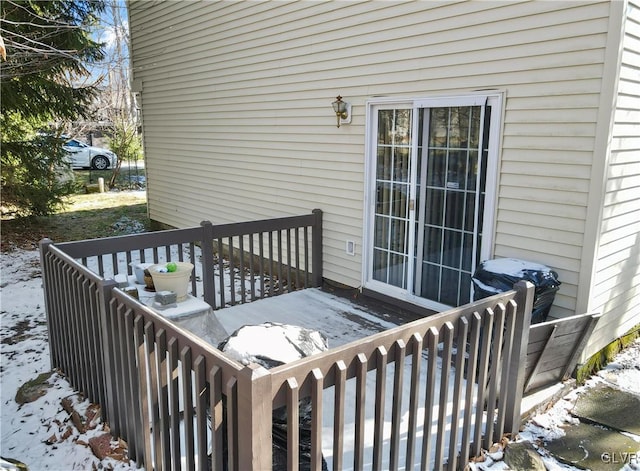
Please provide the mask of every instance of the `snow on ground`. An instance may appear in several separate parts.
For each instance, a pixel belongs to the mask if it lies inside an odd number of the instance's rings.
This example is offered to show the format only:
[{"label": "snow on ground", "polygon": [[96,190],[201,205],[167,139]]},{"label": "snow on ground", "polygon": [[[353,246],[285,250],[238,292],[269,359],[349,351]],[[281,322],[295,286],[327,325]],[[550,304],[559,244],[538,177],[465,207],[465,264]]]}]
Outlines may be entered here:
[{"label": "snow on ground", "polygon": [[135,469],[135,465],[116,461],[112,459],[98,460],[88,445],[90,439],[105,433],[106,429],[99,419],[94,420],[95,428],[81,434],[72,424],[71,415],[62,405],[62,399],[67,398],[75,404],[74,410],[82,412],[89,407],[88,401],[83,401],[64,378],[54,373],[48,381],[52,385],[43,396],[34,401],[20,405],[15,400],[16,392],[23,384],[51,370],[38,251],[18,251],[2,254],[0,328],[0,456],[24,462],[30,470],[86,470],[96,468],[124,470]]}]

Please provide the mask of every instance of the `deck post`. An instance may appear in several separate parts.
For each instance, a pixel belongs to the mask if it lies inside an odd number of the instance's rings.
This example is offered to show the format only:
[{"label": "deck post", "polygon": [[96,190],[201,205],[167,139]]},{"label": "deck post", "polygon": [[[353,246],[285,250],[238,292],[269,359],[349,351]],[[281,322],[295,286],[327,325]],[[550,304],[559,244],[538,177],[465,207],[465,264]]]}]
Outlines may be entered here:
[{"label": "deck post", "polygon": [[209,221],[201,221],[202,233],[202,273],[203,281],[204,301],[208,303],[214,310],[216,309],[214,275],[213,235],[213,224]]},{"label": "deck post", "polygon": [[524,391],[526,358],[534,296],[534,285],[527,281],[520,281],[513,286],[517,293],[515,297],[516,307],[516,316],[514,330],[513,346],[511,354],[511,360],[508,373],[508,380],[509,390],[506,400],[505,432],[510,434],[513,440],[519,431],[521,420],[521,403]]},{"label": "deck post", "polygon": [[[271,374],[263,367],[256,364],[251,364],[238,373],[237,406],[237,428],[238,464],[237,469],[244,470],[266,470],[272,468],[272,408],[271,393],[272,383]],[[231,455],[233,450],[228,450]]]},{"label": "deck post", "polygon": [[97,315],[99,324],[94,327],[99,330],[101,341],[102,367],[102,371],[97,371],[93,373],[102,375],[102,380],[98,383],[104,385],[100,394],[101,402],[101,410],[102,420],[110,423],[111,428],[111,432],[114,437],[122,436],[122,432],[119,427],[117,409],[117,401],[115,395],[116,373],[114,369],[112,345],[111,337],[113,333],[109,323],[110,306],[112,298],[112,289],[117,286],[117,282],[113,279],[108,279],[98,282],[98,311]]},{"label": "deck post", "polygon": [[50,365],[52,370],[56,368],[55,359],[57,356],[58,347],[55,343],[56,336],[52,332],[52,323],[50,318],[52,306],[49,296],[51,292],[48,288],[47,284],[51,281],[50,274],[47,269],[47,265],[45,259],[50,247],[54,242],[46,237],[39,242],[40,261],[42,277],[42,285],[44,297],[45,311],[47,318],[47,325],[48,337],[52,353],[50,356]]},{"label": "deck post", "polygon": [[312,283],[313,287],[321,287],[323,278],[322,267],[323,263],[322,256],[323,245],[322,238],[322,218],[323,214],[321,209],[315,209],[311,212],[315,215],[315,220],[312,229],[312,265],[313,269],[312,278]]}]

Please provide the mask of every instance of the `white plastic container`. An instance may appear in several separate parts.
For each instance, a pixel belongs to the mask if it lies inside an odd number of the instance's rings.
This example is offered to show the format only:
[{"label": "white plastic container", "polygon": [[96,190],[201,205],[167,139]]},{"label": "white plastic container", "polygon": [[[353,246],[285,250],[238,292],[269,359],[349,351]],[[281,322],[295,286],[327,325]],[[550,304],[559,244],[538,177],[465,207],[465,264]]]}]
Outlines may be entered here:
[{"label": "white plastic container", "polygon": [[152,266],[154,263],[149,263],[131,262],[130,265],[132,268],[136,279],[136,283],[141,284],[145,284],[144,279],[144,270]]}]

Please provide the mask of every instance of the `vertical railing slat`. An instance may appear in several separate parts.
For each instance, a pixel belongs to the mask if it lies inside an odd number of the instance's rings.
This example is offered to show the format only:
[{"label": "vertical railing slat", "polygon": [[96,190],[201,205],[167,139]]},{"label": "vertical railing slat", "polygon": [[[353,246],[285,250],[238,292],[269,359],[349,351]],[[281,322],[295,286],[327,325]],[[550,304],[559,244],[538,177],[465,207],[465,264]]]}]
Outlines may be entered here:
[{"label": "vertical railing slat", "polygon": [[472,415],[474,403],[474,394],[478,353],[480,349],[480,333],[482,320],[479,312],[473,312],[471,316],[471,330],[467,346],[469,354],[466,371],[466,384],[465,405],[462,434],[462,438],[460,462],[467,463],[469,459],[469,454],[471,446],[472,424]]},{"label": "vertical railing slat", "polygon": [[335,389],[334,401],[333,458],[333,470],[339,470],[343,468],[344,435],[345,415],[345,400],[346,378],[347,369],[344,361],[338,361],[335,365],[334,373]]},{"label": "vertical railing slat", "polygon": [[234,248],[233,238],[229,236],[228,241],[229,263],[229,275],[230,297],[230,305],[232,306],[236,304],[235,276]]},{"label": "vertical railing slat", "polygon": [[227,399],[226,420],[227,431],[226,432],[228,448],[227,465],[226,469],[230,471],[240,471],[238,465],[240,443],[238,441],[238,390],[236,378],[230,378],[225,385],[225,394]]},{"label": "vertical railing slat", "polygon": [[491,353],[491,361],[489,375],[487,383],[488,393],[486,403],[486,415],[487,419],[486,423],[484,439],[484,445],[485,449],[489,449],[493,441],[494,418],[496,406],[496,400],[498,392],[499,378],[499,368],[501,360],[504,330],[505,309],[503,304],[498,304],[494,311],[494,325],[491,342],[492,344]]},{"label": "vertical railing slat", "polygon": [[[144,319],[138,315],[133,321],[133,325],[131,329],[131,321],[127,322],[126,330],[133,330],[133,344],[129,340],[128,345],[134,347],[130,349],[135,351],[134,355],[137,357],[137,376],[136,380],[142,400],[131,404],[131,413],[135,415],[138,408],[141,415],[141,428],[139,429],[142,449],[138,456],[144,457],[144,464],[150,467],[153,462],[152,451],[152,435],[149,429],[151,425],[152,415],[149,406],[148,400],[150,392],[149,390],[150,386],[147,379],[147,374],[149,366],[147,352],[145,351],[144,326]],[[134,315],[129,310],[126,315],[130,318]],[[139,433],[135,433],[136,438]]]},{"label": "vertical railing slat", "polygon": [[[460,425],[459,421],[461,409],[462,394],[464,377],[465,355],[466,342],[469,322],[466,317],[461,317],[458,321],[458,326],[456,330],[456,352],[455,357],[456,359],[454,371],[454,388],[452,404],[450,440],[449,441],[449,453],[447,463],[447,469],[457,469],[458,445],[458,439],[460,431]],[[470,406],[465,402],[465,407]]]},{"label": "vertical railing slat", "polygon": [[169,407],[170,415],[172,471],[177,471],[181,469],[181,445],[180,422],[180,384],[180,366],[178,348],[179,348],[177,339],[173,337],[169,340],[167,352],[168,354],[169,378]]},{"label": "vertical railing slat", "polygon": [[354,452],[354,469],[358,470],[363,469],[364,461],[365,424],[366,412],[365,408],[366,404],[367,364],[367,358],[362,352],[355,357],[355,376],[356,380],[355,403],[355,429]]},{"label": "vertical railing slat", "polygon": [[311,462],[311,471],[322,471],[322,437],[323,415],[323,375],[319,368],[314,368],[311,372]]},{"label": "vertical railing slat", "polygon": [[287,381],[287,399],[286,403],[287,413],[287,469],[293,469],[297,468],[300,462],[299,449],[300,444],[299,435],[299,421],[300,417],[299,410],[300,403],[299,392],[299,388],[296,380],[292,378]]},{"label": "vertical railing slat", "polygon": [[147,322],[144,326],[144,332],[147,368],[147,374],[149,385],[146,394],[142,394],[143,402],[149,403],[150,411],[150,425],[152,428],[152,443],[154,454],[155,468],[159,471],[163,470],[162,439],[160,425],[160,415],[158,377],[158,369],[156,355],[155,332],[154,326],[152,322]]},{"label": "vertical railing slat", "polygon": [[409,348],[411,352],[411,376],[408,415],[409,413],[407,441],[406,464],[406,469],[413,469],[416,452],[417,424],[421,379],[421,365],[423,346],[423,340],[419,333],[414,333],[411,337],[409,343]]},{"label": "vertical railing slat", "polygon": [[287,271],[287,293],[293,291],[292,284],[292,257],[291,250],[292,252],[291,241],[291,229],[287,227],[286,232],[286,245],[287,265],[286,263]]},{"label": "vertical railing slat", "polygon": [[300,282],[300,239],[299,234],[300,228],[296,226],[295,231],[295,239],[294,243],[295,251],[295,289],[301,289]]},{"label": "vertical railing slat", "polygon": [[249,235],[249,271],[250,293],[250,300],[253,301],[256,299],[256,285],[255,281],[254,260],[255,256],[254,247],[254,235],[253,233]]},{"label": "vertical railing slat", "polygon": [[276,277],[274,273],[274,268],[273,245],[273,232],[270,231],[268,234],[268,255],[269,277],[269,296],[274,296],[274,281]]},{"label": "vertical railing slat", "polygon": [[193,408],[192,383],[192,352],[190,346],[185,346],[180,353],[180,370],[182,381],[183,426],[184,428],[184,439],[186,467],[187,471],[194,471],[196,466],[195,461],[194,427],[193,422],[194,417]]},{"label": "vertical railing slat", "polygon": [[[449,400],[449,389],[453,343],[454,327],[450,322],[446,322],[442,328],[441,334],[444,334],[443,342],[442,361],[442,365],[440,381],[440,386],[438,412],[438,424],[447,424],[447,407]],[[445,433],[439,432],[436,437],[435,464],[434,469],[442,469],[444,466]]]},{"label": "vertical railing slat", "polygon": [[155,339],[158,358],[156,363],[159,394],[158,392],[159,417],[160,441],[159,445],[162,451],[160,462],[162,463],[162,469],[169,470],[171,465],[170,433],[169,392],[167,349],[167,332],[163,329],[159,329]]},{"label": "vertical railing slat", "polygon": [[239,236],[239,271],[240,293],[240,303],[247,303],[246,297],[245,276],[246,276],[245,271],[244,256],[245,258],[244,251],[244,236]]},{"label": "vertical railing slat", "polygon": [[126,364],[125,371],[128,371],[129,378],[128,385],[124,399],[130,402],[127,420],[130,420],[130,430],[128,436],[133,438],[137,456],[142,457],[146,456],[146,440],[148,433],[148,424],[143,423],[141,403],[145,400],[146,396],[142,395],[139,383],[136,377],[137,367],[137,353],[136,349],[140,347],[135,344],[134,330],[137,328],[136,320],[141,319],[142,322],[141,316],[137,316],[132,309],[126,309],[125,316],[125,324],[124,335],[127,343],[126,352]]},{"label": "vertical railing slat", "polygon": [[423,436],[421,466],[422,471],[431,469],[430,465],[432,445],[432,426],[434,415],[434,400],[436,384],[437,364],[438,330],[434,327],[430,327],[426,333],[427,361],[427,372],[425,396],[425,407],[423,427]]},{"label": "vertical railing slat", "polygon": [[390,460],[389,469],[393,471],[397,470],[399,466],[400,441],[401,437],[400,429],[402,418],[402,403],[404,380],[404,374],[406,354],[406,345],[402,339],[398,339],[393,346],[394,351],[393,355],[395,359],[394,368],[391,429],[390,446]]},{"label": "vertical railing slat", "polygon": [[211,429],[212,441],[212,452],[211,456],[212,464],[211,471],[223,471],[225,463],[223,458],[224,438],[224,418],[222,386],[222,372],[221,368],[217,366],[212,366],[209,376],[210,398]]},{"label": "vertical railing slat", "polygon": [[277,258],[278,278],[278,285],[277,294],[282,294],[284,291],[283,265],[283,258],[282,235],[282,231],[278,229],[277,234],[277,254],[278,260]]},{"label": "vertical railing slat", "polygon": [[206,359],[200,355],[194,363],[195,389],[195,404],[196,426],[196,439],[198,463],[197,464],[199,470],[208,469],[208,436],[207,431],[208,427],[207,414],[208,398],[209,390],[207,385],[206,370]]},{"label": "vertical railing slat", "polygon": [[223,242],[221,238],[218,238],[217,241],[218,261],[218,265],[219,273],[218,272],[219,280],[220,302],[220,308],[225,307],[225,291],[224,270],[223,247]]},{"label": "vertical railing slat", "polygon": [[376,384],[375,393],[374,416],[374,434],[373,457],[373,461],[372,465],[374,470],[382,471],[382,454],[384,439],[385,408],[386,394],[387,367],[388,355],[387,350],[381,346],[376,349],[374,357],[376,368]]},{"label": "vertical railing slat", "polygon": [[[264,256],[264,245],[263,234],[262,232],[258,234],[259,252],[259,261],[260,283],[260,298],[265,298],[265,279]],[[268,276],[271,276],[270,272]]]}]

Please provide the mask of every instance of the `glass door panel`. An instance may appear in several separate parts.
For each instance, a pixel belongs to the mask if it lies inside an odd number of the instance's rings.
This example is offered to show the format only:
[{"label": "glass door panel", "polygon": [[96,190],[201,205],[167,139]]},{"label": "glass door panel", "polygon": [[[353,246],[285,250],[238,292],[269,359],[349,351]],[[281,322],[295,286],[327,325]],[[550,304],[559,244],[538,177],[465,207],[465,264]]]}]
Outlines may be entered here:
[{"label": "glass door panel", "polygon": [[[417,207],[421,209],[416,216],[416,240],[415,261],[416,271],[414,293],[439,303],[456,306],[471,301],[471,273],[479,261],[484,193],[485,160],[477,159],[481,149],[484,158],[487,150],[483,146],[486,135],[479,132],[483,128],[488,132],[488,114],[482,106],[419,108],[425,132],[425,142],[421,149],[422,174],[425,178],[417,182]],[[482,191],[477,191],[479,180]]]},{"label": "glass door panel", "polygon": [[412,110],[407,109],[378,110],[377,156],[375,182],[376,200],[374,215],[373,279],[385,283],[405,289],[408,289],[409,236],[410,202],[410,170],[412,115]]}]

